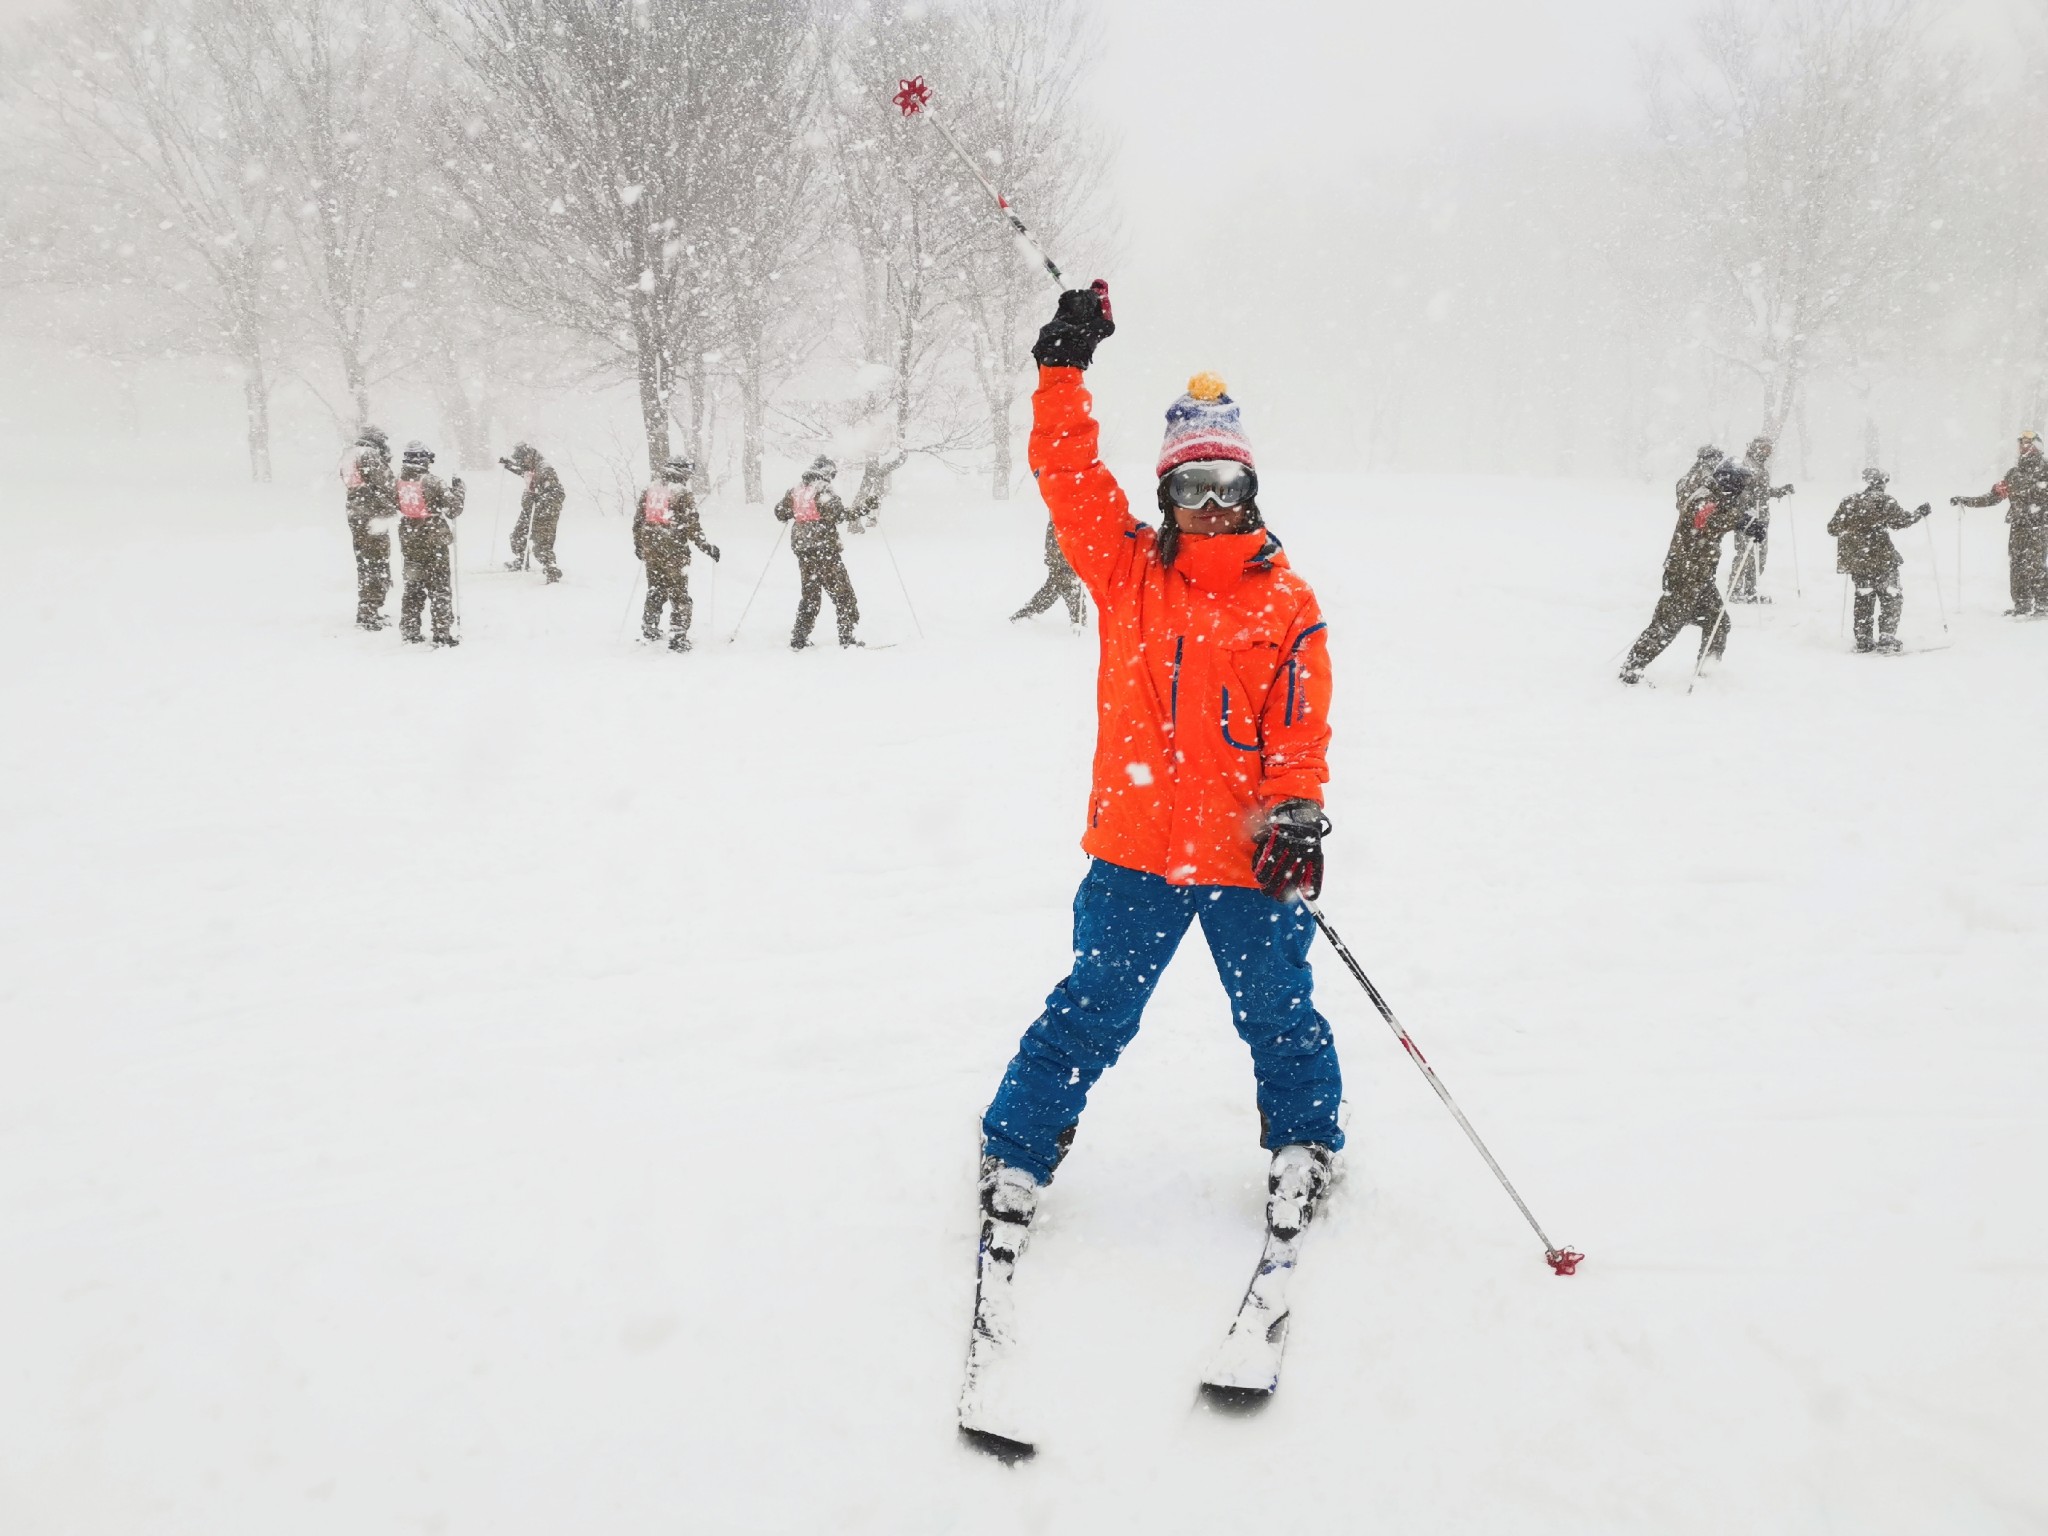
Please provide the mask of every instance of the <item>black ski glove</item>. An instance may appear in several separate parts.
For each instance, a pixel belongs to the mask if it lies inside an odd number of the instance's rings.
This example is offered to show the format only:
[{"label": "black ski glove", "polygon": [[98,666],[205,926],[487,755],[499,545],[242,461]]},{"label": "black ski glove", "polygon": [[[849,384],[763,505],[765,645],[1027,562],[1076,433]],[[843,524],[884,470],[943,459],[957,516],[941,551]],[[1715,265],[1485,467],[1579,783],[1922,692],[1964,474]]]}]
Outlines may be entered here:
[{"label": "black ski glove", "polygon": [[1949,499],[1949,505],[1954,506],[1960,506],[1964,500],[1961,496],[1951,496]]},{"label": "black ski glove", "polygon": [[1795,493],[1795,487],[1790,483],[1774,488],[1770,493],[1773,498],[1781,498]]},{"label": "black ski glove", "polygon": [[1321,841],[1332,829],[1319,804],[1299,797],[1281,802],[1269,812],[1265,829],[1255,843],[1252,871],[1262,891],[1275,900],[1287,901],[1296,891],[1311,900],[1320,894],[1325,865]]},{"label": "black ski glove", "polygon": [[721,557],[718,547],[714,545],[707,545],[704,549],[705,553],[710,560],[715,563],[719,562]]},{"label": "black ski glove", "polygon": [[1915,516],[1916,520],[1923,519],[1931,515],[1932,507],[1930,503],[1923,502],[1919,507],[1915,509]]},{"label": "black ski glove", "polygon": [[1096,346],[1116,330],[1109,308],[1106,283],[1087,289],[1064,291],[1060,296],[1055,316],[1043,327],[1031,352],[1034,358],[1042,367],[1072,367],[1084,370],[1090,366]]}]

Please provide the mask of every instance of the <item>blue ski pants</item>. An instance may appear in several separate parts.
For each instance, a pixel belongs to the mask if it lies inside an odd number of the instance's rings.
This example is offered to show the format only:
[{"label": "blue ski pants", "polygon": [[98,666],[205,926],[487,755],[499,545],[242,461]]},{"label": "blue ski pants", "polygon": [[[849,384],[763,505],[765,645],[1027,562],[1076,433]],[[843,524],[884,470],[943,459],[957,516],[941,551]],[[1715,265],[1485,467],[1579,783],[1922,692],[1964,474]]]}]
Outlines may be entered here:
[{"label": "blue ski pants", "polygon": [[1306,956],[1316,930],[1313,919],[1299,902],[1279,903],[1256,889],[1222,886],[1174,886],[1158,876],[1095,859],[1074,899],[1074,969],[1049,995],[1044,1011],[1026,1032],[984,1119],[984,1150],[1046,1182],[1064,1154],[1092,1086],[1135,1036],[1146,1004],[1191,922],[1198,918],[1230,1002],[1234,1025],[1251,1052],[1266,1149],[1305,1141],[1340,1149],[1341,1074],[1329,1026],[1311,1004],[1312,973]]}]

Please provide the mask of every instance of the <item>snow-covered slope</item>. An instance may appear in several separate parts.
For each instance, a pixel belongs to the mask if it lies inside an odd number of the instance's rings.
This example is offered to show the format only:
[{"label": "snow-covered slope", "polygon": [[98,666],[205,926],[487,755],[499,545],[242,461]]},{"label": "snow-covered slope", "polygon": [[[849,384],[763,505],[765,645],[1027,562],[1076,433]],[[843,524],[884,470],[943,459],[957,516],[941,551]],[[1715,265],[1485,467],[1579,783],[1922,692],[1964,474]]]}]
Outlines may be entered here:
[{"label": "snow-covered slope", "polygon": [[[1890,661],[1847,655],[1820,505],[1801,513],[1803,601],[1784,550],[1720,670],[1686,698],[1681,645],[1633,692],[1613,672],[1653,600],[1669,493],[1607,484],[1272,478],[1269,513],[1330,612],[1339,676],[1329,911],[1553,1232],[1591,1256],[1563,1281],[1333,960],[1319,968],[1353,1101],[1348,1182],[1307,1244],[1285,1386],[1261,1419],[1211,1417],[1193,1391],[1257,1251],[1262,1171],[1248,1070],[1198,945],[1174,966],[1135,1046],[1100,1090],[1019,1276],[1038,1461],[1012,1472],[960,1450],[950,1421],[969,1301],[976,1115],[1064,959],[1092,717],[1093,640],[1003,618],[1038,583],[1039,508],[932,481],[850,551],[874,651],[786,651],[795,572],[780,552],[737,644],[724,643],[774,535],[762,510],[715,507],[716,597],[699,565],[699,651],[681,658],[635,645],[624,523],[571,501],[559,588],[494,570],[513,482],[485,480],[463,532],[463,648],[439,654],[352,629],[349,555],[333,488],[311,472],[264,492],[27,457],[5,513],[0,850],[6,1070],[0,1074],[0,1529],[42,1533],[1218,1531],[2038,1531],[2048,1524],[2043,1127],[2048,629],[2001,622],[1999,527],[1976,521],[1952,648]],[[1909,535],[1909,638],[1941,639],[1921,535]]]}]

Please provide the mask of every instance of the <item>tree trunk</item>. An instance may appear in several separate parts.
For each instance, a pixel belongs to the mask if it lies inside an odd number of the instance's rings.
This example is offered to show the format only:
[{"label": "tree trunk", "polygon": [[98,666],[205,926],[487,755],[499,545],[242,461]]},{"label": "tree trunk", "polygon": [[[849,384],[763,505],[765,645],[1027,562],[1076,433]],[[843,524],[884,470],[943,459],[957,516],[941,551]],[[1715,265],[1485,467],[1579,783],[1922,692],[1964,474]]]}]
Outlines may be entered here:
[{"label": "tree trunk", "polygon": [[640,405],[651,473],[657,476],[670,454],[670,441],[665,382],[663,378],[664,353],[644,301],[636,301],[632,307],[636,355],[636,371]]},{"label": "tree trunk", "polygon": [[1011,434],[1011,410],[1014,392],[1005,385],[990,392],[991,423],[994,451],[992,463],[991,497],[998,502],[1009,500],[1013,465]]},{"label": "tree trunk", "polygon": [[433,351],[433,387],[443,419],[443,430],[454,440],[460,466],[466,470],[484,470],[495,463],[488,440],[489,412],[487,400],[473,400],[463,382],[453,343],[444,335],[436,338]]},{"label": "tree trunk", "polygon": [[256,483],[269,483],[272,478],[267,384],[260,355],[252,348],[244,363],[245,404],[247,415],[247,435],[252,477]]},{"label": "tree trunk", "polygon": [[709,463],[706,438],[707,411],[708,407],[707,371],[701,351],[692,349],[688,366],[688,380],[690,395],[688,426],[688,444],[690,457],[702,467]]},{"label": "tree trunk", "polygon": [[744,503],[751,505],[764,503],[763,466],[764,407],[760,349],[757,338],[749,341],[743,353],[741,378],[742,400],[742,470]]}]

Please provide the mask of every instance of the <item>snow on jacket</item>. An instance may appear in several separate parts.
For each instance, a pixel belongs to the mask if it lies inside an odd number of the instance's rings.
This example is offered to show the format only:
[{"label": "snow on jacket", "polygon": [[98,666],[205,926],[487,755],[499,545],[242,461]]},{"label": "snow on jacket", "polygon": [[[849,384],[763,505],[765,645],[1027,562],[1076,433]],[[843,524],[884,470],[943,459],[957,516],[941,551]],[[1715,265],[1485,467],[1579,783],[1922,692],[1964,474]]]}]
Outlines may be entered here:
[{"label": "snow on jacket", "polygon": [[2048,459],[2038,452],[2021,454],[2013,467],[1985,496],[1957,498],[1961,505],[1968,507],[1987,507],[2002,502],[2008,502],[2006,521],[2016,528],[2033,529],[2048,527]]},{"label": "snow on jacket", "polygon": [[861,514],[858,509],[849,510],[834,492],[815,482],[804,482],[786,492],[772,511],[778,520],[791,523],[790,543],[793,552],[801,559],[816,557],[838,558],[843,554],[839,528],[844,525],[857,530]]},{"label": "snow on jacket", "polygon": [[1869,490],[1843,499],[1826,528],[1837,541],[1837,570],[1855,577],[1859,582],[1881,582],[1899,569],[1903,562],[1889,531],[1909,527],[1920,520],[1925,513],[1907,510],[1895,499],[1883,491]]},{"label": "snow on jacket", "polygon": [[1159,875],[1172,884],[1250,886],[1253,840],[1268,806],[1293,797],[1321,802],[1326,779],[1331,685],[1326,627],[1313,593],[1266,531],[1181,540],[1175,565],[1161,563],[1155,531],[1132,517],[1126,496],[1098,457],[1098,431],[1080,369],[1041,368],[1028,456],[1067,560],[1093,596],[1099,609],[1098,730],[1085,852],[1118,865]]}]

